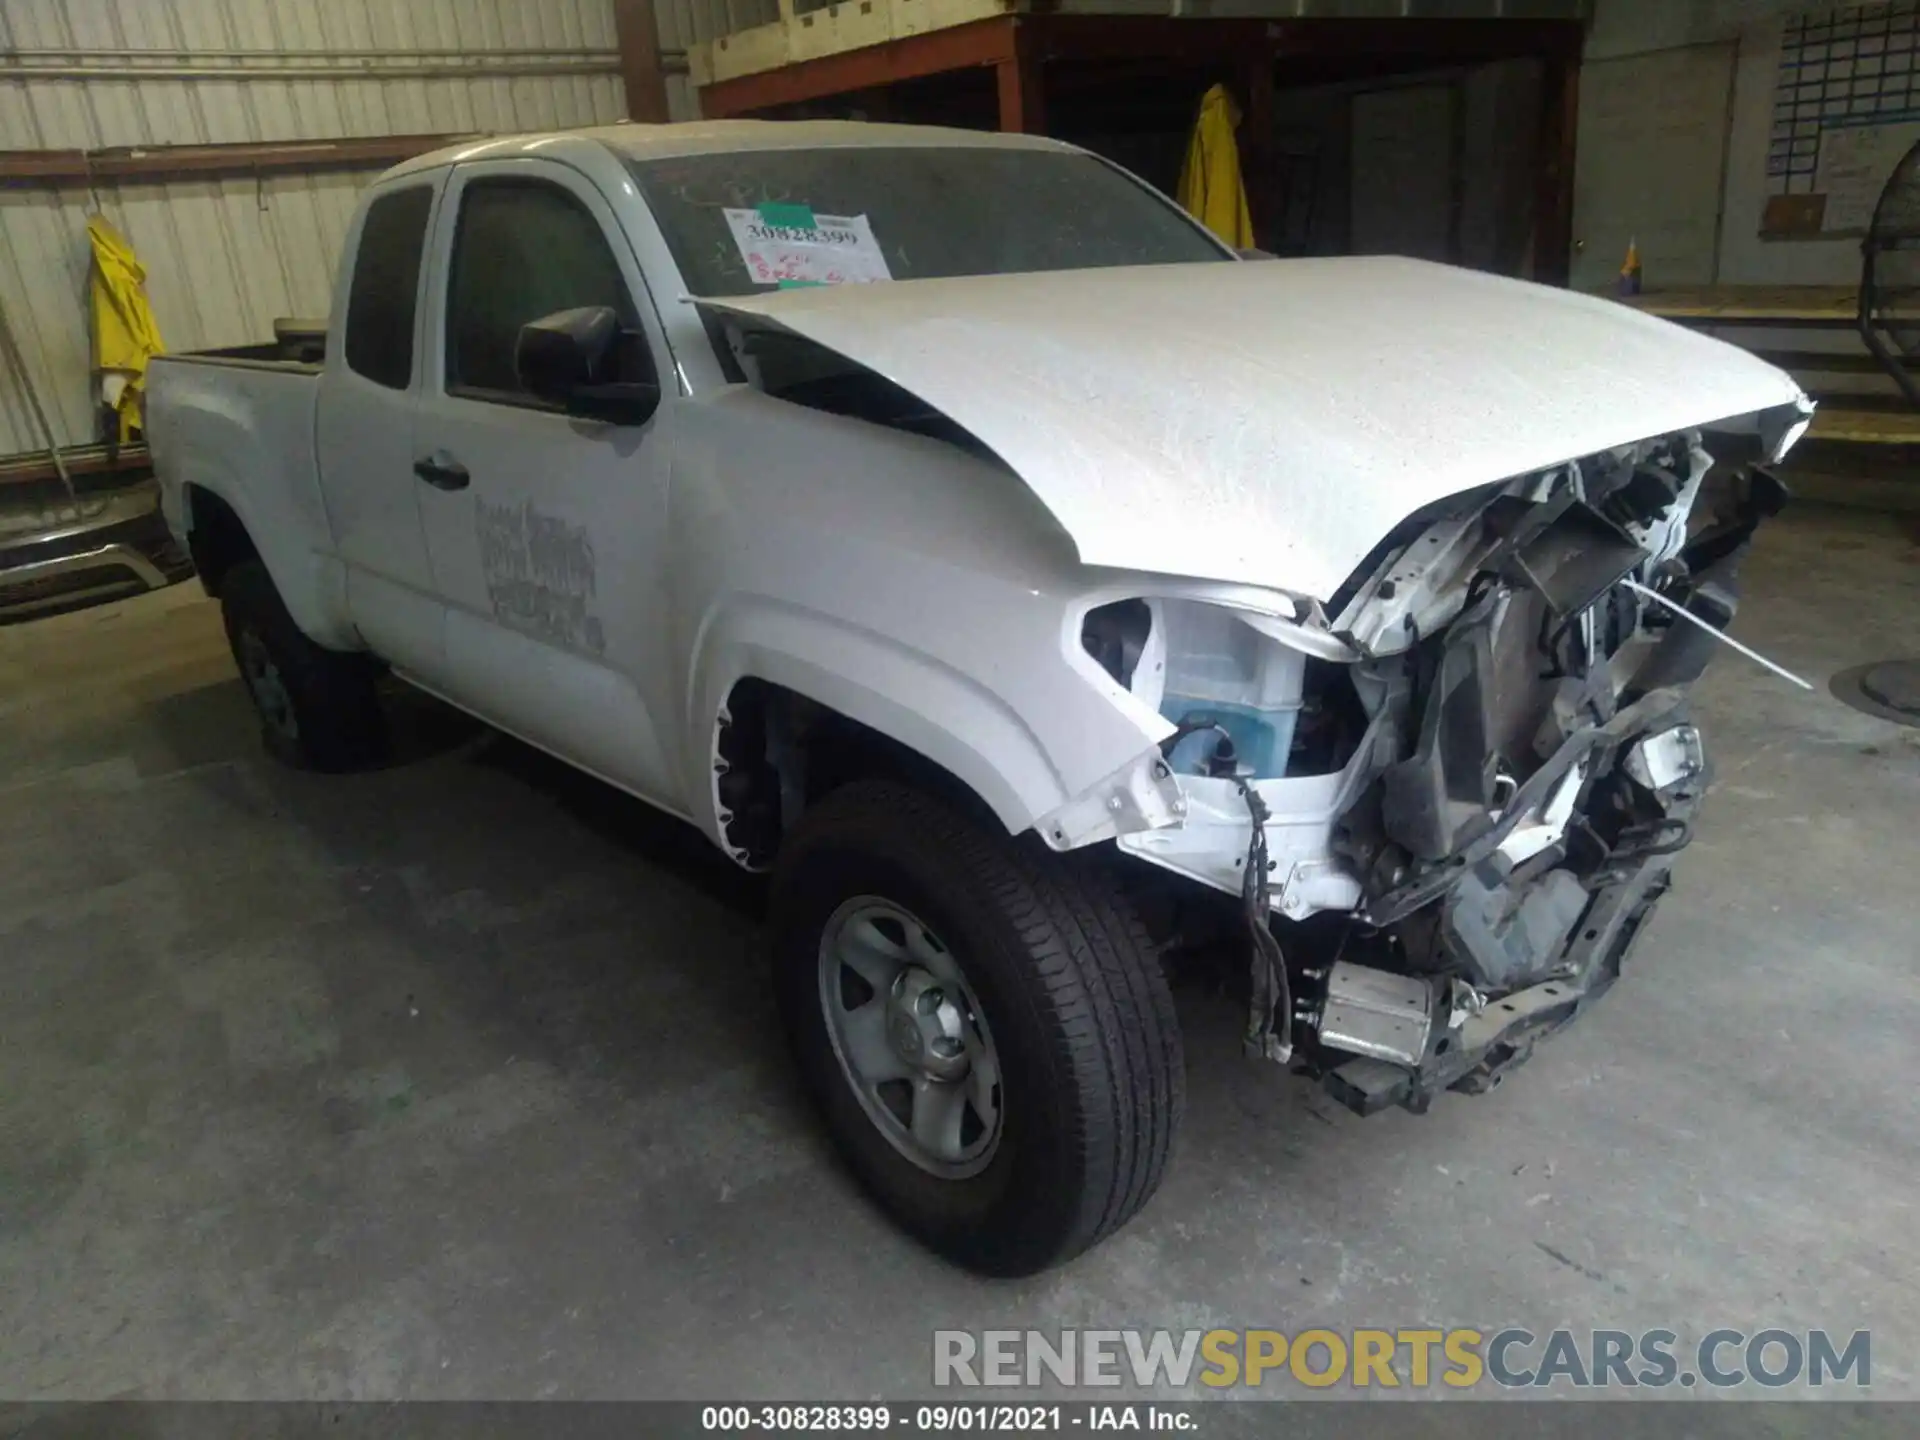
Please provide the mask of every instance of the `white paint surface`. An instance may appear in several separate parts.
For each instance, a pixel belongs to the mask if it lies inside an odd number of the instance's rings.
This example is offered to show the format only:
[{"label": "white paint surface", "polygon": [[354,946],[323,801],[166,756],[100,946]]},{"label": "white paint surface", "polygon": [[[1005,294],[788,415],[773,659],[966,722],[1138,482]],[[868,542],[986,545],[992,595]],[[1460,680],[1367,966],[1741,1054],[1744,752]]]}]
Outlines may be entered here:
[{"label": "white paint surface", "polygon": [[1054,513],[1089,564],[1265,585],[1326,599],[1395,523],[1447,495],[1645,438],[1736,418],[1803,398],[1790,377],[1734,348],[1606,301],[1421,261],[1367,258],[1193,265],[988,277],[783,292],[701,303],[726,313],[764,317],[872,368],[950,415],[996,451]]},{"label": "white paint surface", "polygon": [[[430,242],[412,387],[369,397],[346,384],[340,300],[327,373],[161,360],[153,380],[155,454],[172,524],[183,531],[182,486],[203,485],[238,511],[301,628],[342,649],[365,643],[446,698],[727,841],[713,769],[715,725],[743,677],[781,685],[889,736],[960,778],[1016,833],[1044,820],[1055,845],[1133,822],[1164,827],[1184,795],[1184,825],[1140,831],[1137,853],[1200,882],[1232,889],[1247,838],[1244,802],[1228,782],[1184,779],[1175,797],[1139,780],[1169,723],[1090,658],[1079,638],[1088,609],[1127,598],[1173,598],[1291,616],[1283,589],[1326,596],[1405,515],[1432,499],[1599,450],[1799,399],[1790,379],[1740,352],[1607,302],[1425,263],[1390,259],[1199,265],[805,289],[715,303],[723,310],[769,317],[888,375],[969,426],[1007,465],[940,441],[783,402],[723,377],[695,306],[674,304],[679,274],[619,155],[780,144],[892,142],[1045,145],[1053,142],[852,125],[650,127],[490,142],[409,164],[385,184],[502,169],[561,177],[601,220],[669,387],[646,427],[593,424],[447,394],[439,352],[453,212],[443,205]],[[1341,776],[1260,781],[1287,914],[1354,906],[1360,887],[1329,848]],[[539,608],[497,603],[489,584],[543,582],[582,605],[578,626],[521,623]],[[472,492],[423,491],[410,459],[448,449],[472,471]],[[536,532],[560,541],[562,578],[488,553]],[[1295,644],[1284,622],[1247,620],[1264,635]]]}]

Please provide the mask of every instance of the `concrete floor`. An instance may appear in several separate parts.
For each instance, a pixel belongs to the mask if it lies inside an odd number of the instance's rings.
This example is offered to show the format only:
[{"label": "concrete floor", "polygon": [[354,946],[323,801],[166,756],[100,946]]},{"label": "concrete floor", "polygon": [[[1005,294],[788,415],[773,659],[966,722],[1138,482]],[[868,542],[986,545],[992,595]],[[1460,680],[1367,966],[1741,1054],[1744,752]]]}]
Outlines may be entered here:
[{"label": "concrete floor", "polygon": [[[1235,1006],[1198,986],[1182,989],[1192,1081],[1189,1123],[1172,1177],[1140,1221],[1081,1263],[1026,1283],[990,1285],[943,1266],[889,1228],[838,1170],[791,1083],[756,957],[757,890],[679,828],[519,747],[419,715],[415,762],[355,779],[292,775],[264,760],[212,606],[186,586],[139,602],[0,631],[0,1397],[900,1397],[927,1390],[935,1326],[1552,1326],[1872,1328],[1875,1396],[1919,1394],[1920,1298],[1913,1260],[1920,1098],[1910,1076],[1920,1021],[1920,730],[1898,729],[1725,657],[1701,690],[1719,777],[1704,828],[1626,983],[1498,1093],[1361,1122],[1310,1087],[1239,1060]],[[1920,648],[1920,551],[1894,520],[1808,510],[1775,524],[1752,564],[1740,634],[1811,678]]]}]

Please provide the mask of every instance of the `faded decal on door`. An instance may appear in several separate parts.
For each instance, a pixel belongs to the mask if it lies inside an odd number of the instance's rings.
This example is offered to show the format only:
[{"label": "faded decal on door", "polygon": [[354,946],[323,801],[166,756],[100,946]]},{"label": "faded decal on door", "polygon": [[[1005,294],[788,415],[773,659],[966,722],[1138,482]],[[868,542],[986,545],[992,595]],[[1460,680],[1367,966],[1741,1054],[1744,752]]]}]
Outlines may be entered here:
[{"label": "faded decal on door", "polygon": [[490,605],[497,619],[560,644],[597,653],[603,653],[606,639],[600,618],[590,610],[596,587],[595,554],[586,529],[538,510],[531,502],[501,506],[478,502],[476,520],[481,563]]}]

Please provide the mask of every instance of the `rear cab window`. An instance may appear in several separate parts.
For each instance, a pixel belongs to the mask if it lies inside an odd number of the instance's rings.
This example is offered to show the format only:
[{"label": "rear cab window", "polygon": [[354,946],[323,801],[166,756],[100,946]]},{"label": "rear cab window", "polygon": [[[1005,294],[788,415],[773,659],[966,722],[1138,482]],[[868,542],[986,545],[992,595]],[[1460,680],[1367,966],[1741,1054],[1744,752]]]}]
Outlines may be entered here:
[{"label": "rear cab window", "polygon": [[433,197],[432,187],[424,184],[391,191],[372,200],[364,220],[350,284],[344,358],[351,371],[387,388],[404,391],[412,383],[415,325],[421,267]]}]

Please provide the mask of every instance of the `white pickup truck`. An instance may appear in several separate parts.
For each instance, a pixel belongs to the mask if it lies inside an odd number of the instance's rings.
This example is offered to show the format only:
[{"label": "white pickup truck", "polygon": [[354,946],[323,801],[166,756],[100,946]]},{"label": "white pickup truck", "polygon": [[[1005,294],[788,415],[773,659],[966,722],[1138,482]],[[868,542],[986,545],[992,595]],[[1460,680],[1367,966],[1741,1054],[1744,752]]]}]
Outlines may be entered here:
[{"label": "white pickup truck", "polygon": [[1249,1053],[1311,1075],[1361,1113],[1491,1086],[1610,984],[1667,881],[1707,780],[1684,698],[1734,609],[1733,565],[1781,492],[1763,468],[1737,477],[1725,517],[1688,521],[1710,462],[1699,432],[1725,429],[1775,459],[1804,432],[1811,407],[1789,377],[1739,351],[1601,300],[1404,259],[1242,261],[1152,189],[1097,157],[1044,139],[861,124],[722,124],[617,128],[477,143],[404,164],[371,187],[349,235],[321,364],[254,350],[156,360],[147,422],[170,521],[216,597],[272,752],[295,764],[343,769],[380,756],[383,669],[689,822],[743,867],[772,870],[774,979],[802,1072],[850,1165],[902,1224],[947,1255],[985,1272],[1028,1273],[1084,1250],[1136,1214],[1161,1181],[1184,1104],[1182,1045],[1160,961],[1163,947],[1211,928],[1246,947]]}]

